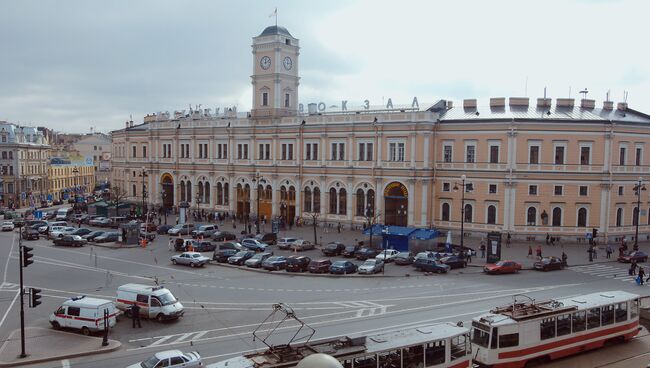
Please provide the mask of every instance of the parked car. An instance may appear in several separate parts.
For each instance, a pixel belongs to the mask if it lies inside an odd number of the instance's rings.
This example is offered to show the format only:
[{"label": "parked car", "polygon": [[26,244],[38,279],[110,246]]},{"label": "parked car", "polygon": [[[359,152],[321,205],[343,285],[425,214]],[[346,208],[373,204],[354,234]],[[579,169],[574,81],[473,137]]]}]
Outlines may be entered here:
[{"label": "parked car", "polygon": [[4,221],[2,224],[1,230],[4,231],[13,231],[15,227],[13,222],[11,221]]},{"label": "parked car", "polygon": [[415,258],[410,252],[400,252],[394,257],[393,258],[393,262],[397,265],[409,265],[413,263]]},{"label": "parked car", "polygon": [[361,248],[359,245],[350,245],[346,246],[342,253],[343,256],[348,258],[352,258],[356,257],[357,253]]},{"label": "parked car", "polygon": [[199,225],[195,230],[191,231],[191,234],[192,238],[198,238],[200,237],[207,238],[211,237],[214,233],[218,231],[218,226],[214,224],[206,224],[202,225]]},{"label": "parked car", "polygon": [[78,235],[83,237],[83,236],[88,234],[92,232],[93,231],[87,228],[78,228],[69,235]]},{"label": "parked car", "polygon": [[339,261],[335,261],[335,262],[331,264],[329,271],[332,274],[346,274],[353,273],[357,271],[357,265],[347,260],[341,260]]},{"label": "parked car", "polygon": [[232,233],[224,231],[216,231],[212,236],[212,240],[215,241],[219,242],[235,240],[238,239],[236,235]]},{"label": "parked car", "polygon": [[100,226],[102,220],[105,219],[106,219],[106,217],[100,216],[92,216],[94,217],[90,217],[88,221],[88,224],[92,226]]},{"label": "parked car", "polygon": [[158,226],[153,223],[150,222],[140,223],[140,229],[144,231],[145,232],[157,232],[157,230]]},{"label": "parked car", "polygon": [[311,260],[308,266],[308,271],[311,273],[328,273],[330,268],[332,264],[331,260],[327,259],[320,259],[316,260]]},{"label": "parked car", "polygon": [[561,259],[556,257],[545,257],[538,261],[534,263],[534,269],[542,271],[559,270],[563,269],[565,266]]},{"label": "parked car", "polygon": [[79,247],[84,245],[88,242],[86,240],[77,235],[64,235],[63,237],[57,238],[53,240],[54,245],[63,246],[72,246]]},{"label": "parked car", "polygon": [[239,251],[235,249],[219,249],[214,251],[213,256],[213,260],[217,261],[219,263],[228,263],[228,259],[233,256]]},{"label": "parked car", "polygon": [[162,235],[168,234],[168,230],[172,228],[174,226],[170,225],[164,224],[163,225],[159,225],[156,230],[157,234]]},{"label": "parked car", "polygon": [[342,254],[346,247],[343,243],[337,242],[330,242],[323,247],[321,251],[326,256],[338,256]]},{"label": "parked car", "polygon": [[302,251],[315,249],[315,245],[309,241],[301,239],[299,239],[291,245],[291,250],[296,251]]},{"label": "parked car", "polygon": [[285,269],[287,265],[287,257],[283,256],[272,256],[263,261],[262,264],[262,268],[266,269],[267,270],[276,270]]},{"label": "parked car", "polygon": [[48,220],[55,219],[56,215],[56,211],[48,211],[43,214],[43,219]]},{"label": "parked car", "polygon": [[90,242],[93,241],[94,241],[95,238],[106,233],[105,231],[94,231],[90,233],[82,236],[82,238],[83,238]]},{"label": "parked car", "polygon": [[96,215],[88,215],[82,222],[82,223],[90,225],[90,221],[102,216]]},{"label": "parked car", "polygon": [[376,258],[386,262],[387,263],[393,261],[394,257],[395,257],[400,253],[398,250],[392,249],[384,249],[386,250],[382,250],[377,254]]},{"label": "parked car", "polygon": [[194,229],[194,224],[190,223],[186,223],[184,224],[180,224],[176,225],[168,230],[168,235],[189,235]]},{"label": "parked car", "polygon": [[40,236],[39,232],[36,230],[32,228],[26,228],[23,230],[22,237],[23,239],[30,240],[39,240]]},{"label": "parked car", "polygon": [[238,251],[246,250],[247,249],[240,244],[240,243],[230,241],[232,242],[225,242],[218,245],[218,249],[222,250],[225,249],[232,249]]},{"label": "parked car", "polygon": [[380,272],[382,272],[384,268],[384,261],[377,258],[371,258],[373,259],[368,259],[362,264],[358,267],[358,273],[361,274],[374,274]]},{"label": "parked car", "polygon": [[114,242],[118,241],[120,235],[116,232],[107,232],[103,234],[94,238],[94,242],[97,243]]},{"label": "parked car", "polygon": [[362,248],[358,250],[355,254],[356,259],[360,260],[364,260],[372,258],[375,258],[379,252],[375,249],[371,248]]},{"label": "parked car", "polygon": [[299,255],[292,255],[288,257],[287,256],[286,269],[287,272],[306,272],[311,261],[310,257]]},{"label": "parked car", "polygon": [[617,258],[619,262],[627,263],[631,263],[632,260],[634,260],[638,263],[647,262],[648,258],[648,254],[642,251],[634,251],[623,255]]},{"label": "parked car", "polygon": [[450,266],[446,265],[442,263],[438,260],[432,257],[426,258],[416,258],[412,266],[417,270],[425,272],[442,273],[446,273],[450,270]]},{"label": "parked car", "polygon": [[189,238],[183,238],[179,237],[174,240],[174,250],[183,252],[188,251],[188,247],[194,242],[194,240]]},{"label": "parked car", "polygon": [[44,226],[48,225],[47,224],[47,221],[41,220],[29,220],[25,221],[25,227]]},{"label": "parked car", "polygon": [[120,225],[129,222],[128,218],[120,216],[115,216],[117,217],[113,217],[109,218],[109,225],[107,226],[114,228],[119,228]]},{"label": "parked car", "polygon": [[263,252],[265,253],[261,253],[255,254],[255,255],[244,262],[245,266],[253,268],[260,268],[265,260],[269,258],[274,254],[270,252]]},{"label": "parked car", "polygon": [[211,258],[204,256],[200,253],[196,252],[184,252],[179,255],[175,255],[171,257],[172,264],[188,265],[191,267],[199,267],[203,266],[209,262]]},{"label": "parked car", "polygon": [[216,248],[216,244],[213,243],[209,241],[200,241],[194,240],[192,243],[193,250],[196,252],[203,252],[214,251]]},{"label": "parked car", "polygon": [[488,274],[501,274],[516,273],[522,269],[522,265],[514,261],[507,260],[503,260],[493,264],[486,264],[483,271]]},{"label": "parked car", "polygon": [[155,368],[162,367],[179,368],[204,367],[200,356],[198,352],[194,352],[184,353],[179,350],[170,350],[156,353],[152,356],[141,362],[129,366],[126,368]]},{"label": "parked car", "polygon": [[467,260],[458,256],[447,256],[449,257],[444,257],[440,259],[440,262],[447,265],[452,269],[459,268],[463,268],[467,266]]},{"label": "parked car", "polygon": [[[77,228],[71,227],[64,227],[54,230],[52,230],[49,235],[52,239],[61,237],[65,235],[68,235],[72,233],[77,230]],[[56,227],[51,228],[55,229]]]},{"label": "parked car", "polygon": [[257,240],[252,238],[242,239],[241,243],[244,247],[248,249],[253,251],[260,252],[266,251],[269,246],[268,245]]},{"label": "parked car", "polygon": [[263,243],[270,245],[274,245],[277,244],[277,234],[275,233],[266,233],[262,234],[258,234],[253,237]]},{"label": "parked car", "polygon": [[101,217],[92,221],[90,225],[92,226],[92,225],[100,227],[110,227],[111,225],[111,219],[105,217]]},{"label": "parked car", "polygon": [[278,239],[276,244],[279,249],[286,250],[290,249],[291,245],[297,240],[299,240],[297,238],[289,237],[284,237],[279,239]]},{"label": "parked car", "polygon": [[238,252],[234,255],[227,259],[229,264],[238,265],[243,265],[245,261],[249,259],[255,255],[255,252],[248,250],[244,250],[246,251],[240,251]]},{"label": "parked car", "polygon": [[154,241],[156,237],[156,233],[154,232],[149,232],[143,231],[145,230],[141,228],[139,232],[139,239],[145,239],[148,241]]}]

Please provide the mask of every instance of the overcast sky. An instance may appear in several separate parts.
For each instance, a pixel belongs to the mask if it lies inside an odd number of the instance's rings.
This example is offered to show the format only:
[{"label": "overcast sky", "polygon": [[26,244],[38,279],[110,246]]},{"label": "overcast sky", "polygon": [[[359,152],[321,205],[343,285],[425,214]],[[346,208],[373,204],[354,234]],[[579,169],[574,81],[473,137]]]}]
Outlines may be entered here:
[{"label": "overcast sky", "polygon": [[375,106],[391,98],[394,104],[409,104],[415,95],[421,104],[442,98],[458,101],[464,98],[477,98],[486,105],[490,97],[541,96],[546,85],[549,97],[580,97],[578,91],[587,88],[599,107],[610,89],[612,101],[621,101],[626,90],[630,107],[650,113],[650,61],[647,43],[650,2],[645,0],[471,1],[185,1],[87,0],[69,1],[1,0],[0,11],[0,119],[28,125],[42,125],[66,132],[88,132],[91,126],[105,132],[123,127],[130,114],[138,123],[146,113],[187,109],[189,104],[209,107],[237,105],[241,112],[251,109],[250,75],[252,70],[251,38],[275,21],[268,16],[278,7],[278,23],[300,39],[301,103],[322,102],[337,106],[344,98],[350,107],[367,99]]}]

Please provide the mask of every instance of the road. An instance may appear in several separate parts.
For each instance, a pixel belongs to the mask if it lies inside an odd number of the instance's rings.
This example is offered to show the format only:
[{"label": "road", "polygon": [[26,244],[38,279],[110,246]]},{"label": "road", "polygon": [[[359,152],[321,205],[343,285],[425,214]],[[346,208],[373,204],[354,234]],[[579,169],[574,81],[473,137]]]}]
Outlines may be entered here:
[{"label": "road", "polygon": [[[26,325],[47,327],[49,314],[66,298],[76,295],[84,295],[115,298],[117,286],[127,283],[164,284],[187,307],[186,315],[177,322],[161,323],[144,320],[142,329],[132,329],[129,321],[124,319],[112,330],[111,337],[122,342],[124,348],[112,353],[38,365],[38,367],[113,367],[126,366],[145,358],[154,352],[173,348],[198,351],[208,364],[265,346],[259,340],[253,341],[252,332],[271,312],[271,304],[281,302],[291,306],[299,317],[316,330],[314,338],[364,333],[407,325],[452,321],[468,321],[475,315],[511,301],[515,294],[525,294],[539,300],[606,290],[625,290],[647,295],[650,289],[641,289],[627,277],[626,266],[612,263],[605,268],[596,265],[546,273],[524,271],[516,275],[492,276],[483,275],[480,268],[455,270],[446,275],[429,276],[412,273],[410,277],[342,278],[293,276],[286,274],[267,274],[211,265],[198,269],[172,265],[169,258],[172,253],[167,248],[167,236],[160,236],[149,248],[113,249],[90,246],[79,248],[55,247],[45,239],[25,242],[34,248],[35,262],[25,270],[25,285],[43,289],[43,304],[34,309],[26,309]],[[17,232],[0,232],[2,279],[0,290],[0,338],[6,339],[10,332],[19,327]],[[272,338],[273,342],[284,341],[296,331],[296,324],[282,327]],[[389,264],[387,274],[395,267],[404,267]],[[271,329],[275,324],[269,323],[262,330]]]}]

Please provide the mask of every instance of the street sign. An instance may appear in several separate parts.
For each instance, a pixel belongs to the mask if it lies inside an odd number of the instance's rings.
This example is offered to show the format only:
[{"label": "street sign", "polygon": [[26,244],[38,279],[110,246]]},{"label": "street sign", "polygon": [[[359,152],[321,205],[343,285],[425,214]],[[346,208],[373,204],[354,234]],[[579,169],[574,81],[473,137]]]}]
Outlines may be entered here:
[{"label": "street sign", "polygon": [[280,224],[279,220],[272,220],[272,232],[277,234],[279,232]]},{"label": "street sign", "polygon": [[42,211],[39,210],[34,212],[34,217],[37,219],[42,219],[42,215],[43,215]]}]

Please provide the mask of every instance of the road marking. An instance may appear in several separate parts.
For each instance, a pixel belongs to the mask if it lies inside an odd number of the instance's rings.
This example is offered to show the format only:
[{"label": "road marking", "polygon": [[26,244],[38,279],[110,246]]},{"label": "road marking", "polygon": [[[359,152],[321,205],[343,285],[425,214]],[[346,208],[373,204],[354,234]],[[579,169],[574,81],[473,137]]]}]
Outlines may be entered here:
[{"label": "road marking", "polygon": [[174,335],[171,335],[163,337],[162,338],[154,342],[147,347],[150,347],[157,346],[172,338],[173,336]]},{"label": "road marking", "polygon": [[10,259],[13,252],[14,247],[16,238],[16,234],[14,234],[12,238],[12,242],[10,250],[8,255],[7,258],[4,271],[3,280],[3,284],[5,284],[7,280],[7,276],[9,264]]},{"label": "road marking", "polygon": [[183,335],[179,338],[175,340],[176,343],[181,342],[191,336],[194,335],[194,332],[190,332],[192,333],[187,333]]},{"label": "road marking", "polygon": [[[153,281],[155,279],[153,277],[149,277],[136,275],[132,275],[113,270],[100,268],[96,268],[89,266],[85,266],[74,264],[69,263],[64,261],[54,260],[53,262],[49,261],[45,261],[41,259],[50,259],[43,257],[36,257],[36,263],[41,264],[45,264],[57,266],[62,267],[66,267],[74,269],[82,270],[86,271],[104,273],[109,272],[114,275],[117,276],[127,277],[141,279],[149,281]],[[11,258],[17,259],[19,257],[12,256]]]},{"label": "road marking", "polygon": [[5,313],[0,321],[0,327],[1,327],[7,317],[8,314],[12,308],[16,301],[20,295],[20,290],[18,290],[11,303],[9,307],[5,312]]}]

